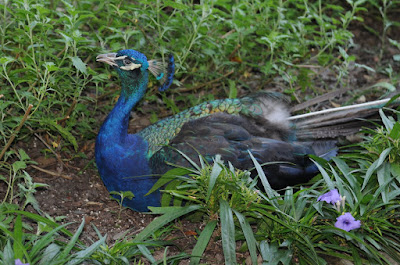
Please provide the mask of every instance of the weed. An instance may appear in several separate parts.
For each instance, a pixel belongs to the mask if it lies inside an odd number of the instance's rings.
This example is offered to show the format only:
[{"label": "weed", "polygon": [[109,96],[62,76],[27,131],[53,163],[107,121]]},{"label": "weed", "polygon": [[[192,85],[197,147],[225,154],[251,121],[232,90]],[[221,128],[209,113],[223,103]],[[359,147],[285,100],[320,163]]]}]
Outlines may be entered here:
[{"label": "weed", "polygon": [[118,220],[120,219],[122,211],[127,208],[124,208],[123,203],[124,199],[130,199],[134,198],[134,194],[130,191],[122,191],[118,192],[114,191],[110,191],[111,199],[117,201],[119,205]]}]

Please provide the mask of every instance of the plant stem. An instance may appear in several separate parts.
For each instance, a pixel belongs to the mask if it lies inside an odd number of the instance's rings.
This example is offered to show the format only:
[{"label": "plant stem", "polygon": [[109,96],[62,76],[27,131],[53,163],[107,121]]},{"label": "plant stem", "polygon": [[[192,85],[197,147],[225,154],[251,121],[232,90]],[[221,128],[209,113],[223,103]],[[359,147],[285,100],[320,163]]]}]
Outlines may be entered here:
[{"label": "plant stem", "polygon": [[0,160],[1,160],[5,153],[8,149],[12,143],[18,133],[28,118],[30,112],[33,106],[34,105],[30,104],[25,112],[25,113],[20,123],[16,129],[13,133],[8,141],[0,154]]}]

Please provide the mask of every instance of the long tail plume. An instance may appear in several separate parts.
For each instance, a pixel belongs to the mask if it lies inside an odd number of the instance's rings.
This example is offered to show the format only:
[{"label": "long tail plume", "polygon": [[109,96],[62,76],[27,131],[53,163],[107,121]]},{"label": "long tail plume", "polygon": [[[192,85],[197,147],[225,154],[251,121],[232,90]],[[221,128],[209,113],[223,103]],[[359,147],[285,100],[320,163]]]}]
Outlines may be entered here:
[{"label": "long tail plume", "polygon": [[[296,129],[296,135],[297,139],[320,139],[335,138],[341,136],[345,136],[357,133],[364,126],[371,125],[371,122],[367,121],[366,118],[378,113],[378,110],[386,105],[391,99],[387,97],[387,99],[378,100],[364,103],[318,111],[304,114],[292,116],[289,119],[294,125]],[[393,105],[398,105],[399,101],[395,101],[390,103]]]}]

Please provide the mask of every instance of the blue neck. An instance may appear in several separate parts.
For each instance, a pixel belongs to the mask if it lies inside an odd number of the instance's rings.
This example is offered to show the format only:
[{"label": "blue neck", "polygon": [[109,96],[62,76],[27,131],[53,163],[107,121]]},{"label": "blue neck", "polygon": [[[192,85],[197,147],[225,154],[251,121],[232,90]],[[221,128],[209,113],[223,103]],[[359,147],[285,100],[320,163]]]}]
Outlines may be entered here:
[{"label": "blue neck", "polygon": [[119,72],[121,80],[121,85],[122,87],[120,96],[117,103],[109,114],[102,126],[100,130],[99,135],[104,134],[109,134],[113,135],[115,140],[123,140],[127,137],[128,133],[129,117],[132,109],[143,97],[145,93],[148,83],[148,71],[140,72],[140,75],[133,77],[128,74],[123,72]]},{"label": "blue neck", "polygon": [[137,103],[144,95],[148,82],[148,74],[146,70],[137,76],[131,78],[120,74],[122,87],[121,95],[117,103],[106,119],[101,128],[97,137],[95,154],[96,162],[100,175],[105,185],[109,191],[132,191],[136,197],[132,200],[124,199],[124,205],[133,209],[140,211],[148,211],[147,206],[158,206],[160,202],[159,193],[154,193],[145,197],[144,196],[157,180],[147,175],[151,175],[151,170],[149,166],[147,157],[148,145],[146,141],[140,136],[133,134],[128,134],[128,128],[130,112]]},{"label": "blue neck", "polygon": [[122,92],[116,104],[105,120],[99,132],[99,136],[102,135],[109,135],[113,136],[113,141],[120,143],[124,141],[128,135],[128,129],[130,113],[132,109],[142,97],[143,95],[139,95],[135,94],[135,95],[127,98]]}]

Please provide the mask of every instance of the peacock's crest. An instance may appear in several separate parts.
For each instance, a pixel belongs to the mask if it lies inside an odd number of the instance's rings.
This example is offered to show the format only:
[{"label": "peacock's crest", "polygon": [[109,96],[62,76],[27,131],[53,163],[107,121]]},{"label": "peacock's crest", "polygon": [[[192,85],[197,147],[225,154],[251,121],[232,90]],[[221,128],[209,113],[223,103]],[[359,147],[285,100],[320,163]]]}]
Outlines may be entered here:
[{"label": "peacock's crest", "polygon": [[169,62],[165,63],[160,60],[152,60],[148,61],[149,67],[148,69],[156,78],[162,84],[158,90],[161,92],[167,90],[172,83],[174,74],[175,72],[175,67],[174,58],[172,54],[170,54],[168,58],[168,61]]}]

